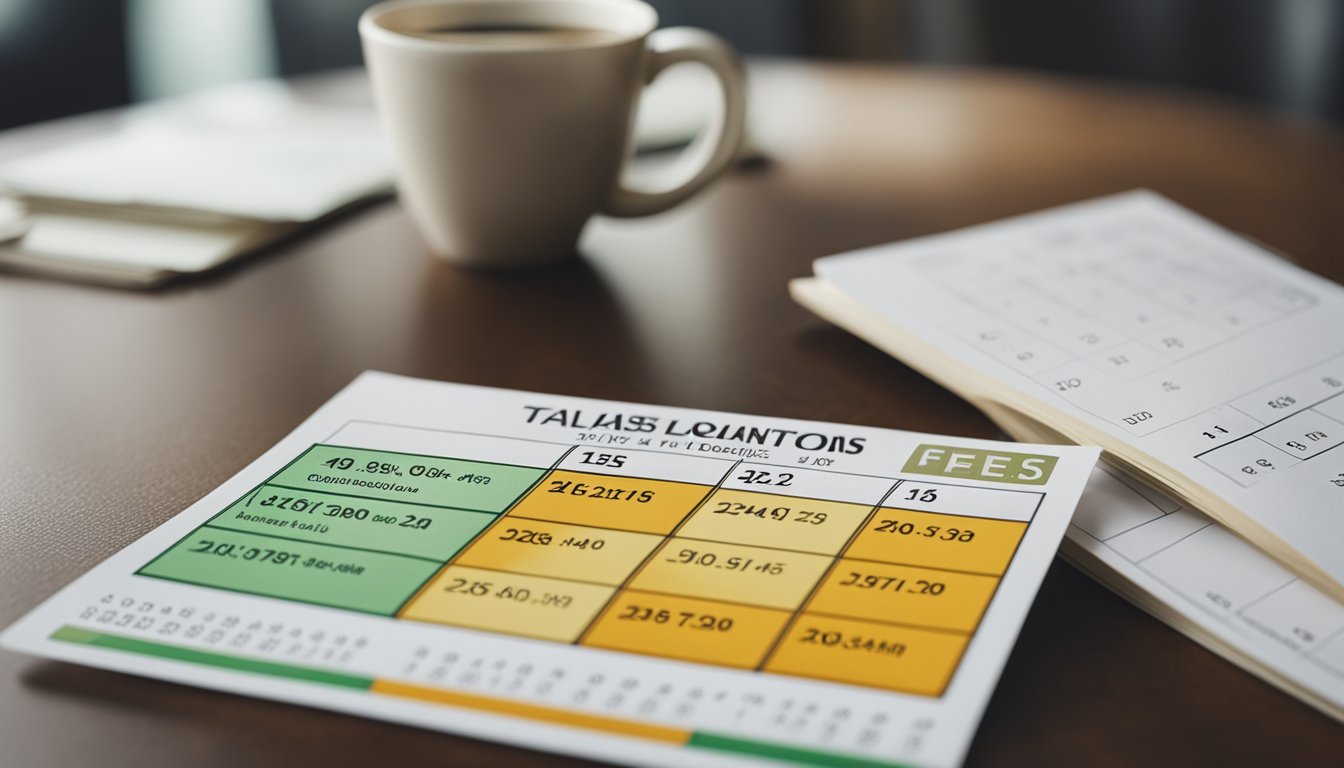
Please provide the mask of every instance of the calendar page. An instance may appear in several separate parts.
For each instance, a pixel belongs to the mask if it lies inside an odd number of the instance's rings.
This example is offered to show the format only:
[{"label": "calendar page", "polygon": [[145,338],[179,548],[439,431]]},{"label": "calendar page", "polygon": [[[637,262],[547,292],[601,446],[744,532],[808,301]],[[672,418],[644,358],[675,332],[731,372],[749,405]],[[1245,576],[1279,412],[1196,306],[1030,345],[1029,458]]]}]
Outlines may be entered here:
[{"label": "calendar page", "polygon": [[1129,456],[1146,456],[1208,499],[1221,499],[1240,516],[1222,520],[1289,562],[1337,598],[1344,592],[1344,452],[1344,356],[1344,288],[1299,268],[1152,193],[1134,192],[938,236],[822,259],[814,265],[818,276],[887,321],[1002,385],[1004,391],[1064,414],[1106,436]]},{"label": "calendar page", "polygon": [[665,766],[770,764],[951,766],[959,763],[1098,455],[1096,449],[1007,443],[471,387],[366,373],[258,460],[206,497],[77,580],[0,636],[10,648],[53,658],[618,762]]}]

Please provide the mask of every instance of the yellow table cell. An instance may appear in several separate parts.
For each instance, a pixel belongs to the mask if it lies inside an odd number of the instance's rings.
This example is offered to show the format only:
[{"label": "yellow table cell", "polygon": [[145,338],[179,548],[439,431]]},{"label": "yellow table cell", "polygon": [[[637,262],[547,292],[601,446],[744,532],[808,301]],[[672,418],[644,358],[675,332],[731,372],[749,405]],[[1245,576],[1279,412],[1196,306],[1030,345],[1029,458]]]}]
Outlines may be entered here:
[{"label": "yellow table cell", "polygon": [[400,618],[451,625],[564,642],[574,641],[614,592],[615,588],[526,575],[506,573],[453,565],[446,569],[399,613]]},{"label": "yellow table cell", "polygon": [[807,605],[806,611],[972,632],[976,627],[998,584],[1000,577],[976,575],[906,566],[841,559]]},{"label": "yellow table cell", "polygon": [[968,571],[985,574],[1000,574],[1006,569],[1027,526],[1024,522],[1004,521],[882,507],[868,522],[844,553],[845,557]]},{"label": "yellow table cell", "polygon": [[780,643],[764,667],[766,671],[885,689],[927,696],[941,696],[958,664],[969,636],[958,634],[802,614]]},{"label": "yellow table cell", "polygon": [[696,538],[760,545],[832,555],[837,554],[871,510],[871,506],[841,502],[821,501],[778,495],[719,488],[678,532]]},{"label": "yellow table cell", "polygon": [[790,617],[790,612],[686,598],[671,597],[628,590],[619,594],[584,638],[581,645],[740,668],[753,668],[759,663]]},{"label": "yellow table cell", "polygon": [[704,498],[712,487],[704,485],[563,471],[556,471],[549,475],[510,511],[511,515],[575,524],[659,534],[669,533]]},{"label": "yellow table cell", "polygon": [[478,539],[457,558],[455,564],[601,583],[619,586],[664,538],[658,535],[601,529],[507,516]]},{"label": "yellow table cell", "polygon": [[630,588],[714,599],[792,610],[798,607],[832,562],[828,556],[696,540],[677,537],[669,540],[631,581]]}]

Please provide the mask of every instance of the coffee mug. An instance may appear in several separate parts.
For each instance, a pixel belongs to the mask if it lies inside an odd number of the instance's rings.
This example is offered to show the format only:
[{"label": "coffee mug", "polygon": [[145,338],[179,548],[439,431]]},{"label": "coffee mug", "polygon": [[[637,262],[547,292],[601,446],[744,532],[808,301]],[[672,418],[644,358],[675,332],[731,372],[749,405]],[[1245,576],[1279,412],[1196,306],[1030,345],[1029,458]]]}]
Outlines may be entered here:
[{"label": "coffee mug", "polygon": [[[633,218],[663,211],[689,198],[725,172],[739,152],[745,113],[744,78],[736,53],[716,35],[693,28],[657,29],[657,12],[640,0],[398,0],[369,7],[358,26],[377,106],[395,158],[400,197],[434,253],[453,263],[472,268],[501,269],[534,266],[561,260],[575,253],[581,231],[593,213]],[[668,66],[687,61],[707,65],[722,85],[710,123],[674,163],[646,187],[634,188],[621,179],[631,149],[634,117],[642,88]]]}]

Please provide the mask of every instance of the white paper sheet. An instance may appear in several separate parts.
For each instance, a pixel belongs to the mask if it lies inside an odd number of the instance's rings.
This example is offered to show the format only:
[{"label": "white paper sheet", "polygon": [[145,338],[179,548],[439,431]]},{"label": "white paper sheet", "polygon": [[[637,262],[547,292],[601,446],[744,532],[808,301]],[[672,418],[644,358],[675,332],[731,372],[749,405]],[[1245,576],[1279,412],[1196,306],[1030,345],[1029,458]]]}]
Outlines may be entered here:
[{"label": "white paper sheet", "polygon": [[775,761],[951,766],[959,763],[1097,456],[1095,449],[1009,444],[837,425],[467,387],[370,373],[361,377],[260,458],[212,493],[62,590],[0,637],[6,647],[59,659],[557,751],[646,765],[758,765]]},{"label": "white paper sheet", "polygon": [[0,166],[0,184],[18,194],[111,206],[149,206],[209,212],[264,221],[308,222],[354,201],[390,188],[394,177],[373,110],[306,103],[292,97],[283,83],[259,81],[226,86],[179,100],[130,110],[116,133],[12,160]]},{"label": "white paper sheet", "polygon": [[239,255],[258,243],[273,239],[293,229],[296,225],[241,220],[210,226],[178,226],[165,222],[150,222],[116,218],[39,213],[31,216],[21,249],[35,256],[59,256],[61,260],[188,273],[207,270]]},{"label": "white paper sheet", "polygon": [[951,233],[818,260],[816,274],[893,324],[1030,399],[1081,421],[1188,478],[1193,489],[1223,499],[1249,519],[1247,533],[1315,567],[1324,588],[1344,589],[1344,450],[1344,375],[1344,288],[1296,267],[1156,195],[1140,191]]},{"label": "white paper sheet", "polygon": [[1067,534],[1069,545],[1093,556],[1187,624],[1214,641],[1208,645],[1262,675],[1296,695],[1302,695],[1337,719],[1344,710],[1344,607],[1302,581],[1214,521],[1129,478],[1097,468]]}]

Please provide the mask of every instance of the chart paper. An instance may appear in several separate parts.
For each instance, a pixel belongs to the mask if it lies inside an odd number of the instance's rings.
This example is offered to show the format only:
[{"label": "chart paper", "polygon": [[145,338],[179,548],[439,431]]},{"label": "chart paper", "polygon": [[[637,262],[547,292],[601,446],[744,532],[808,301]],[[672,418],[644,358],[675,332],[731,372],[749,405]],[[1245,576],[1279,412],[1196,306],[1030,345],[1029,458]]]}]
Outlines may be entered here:
[{"label": "chart paper", "polygon": [[59,592],[0,637],[6,647],[53,658],[566,753],[644,765],[958,765],[1097,457],[1096,449],[1015,444],[471,387],[366,373],[236,477]]}]

